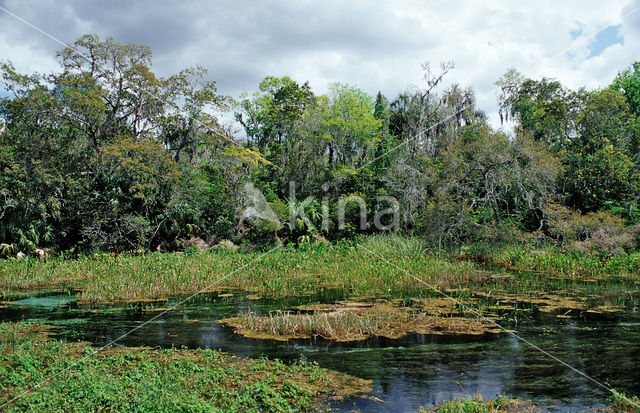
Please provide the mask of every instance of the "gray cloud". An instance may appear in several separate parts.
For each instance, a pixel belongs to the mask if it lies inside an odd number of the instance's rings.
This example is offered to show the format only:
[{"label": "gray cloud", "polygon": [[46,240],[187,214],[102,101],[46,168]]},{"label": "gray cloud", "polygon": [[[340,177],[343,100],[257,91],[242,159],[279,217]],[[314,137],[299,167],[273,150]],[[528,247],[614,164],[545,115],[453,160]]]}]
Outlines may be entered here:
[{"label": "gray cloud", "polygon": [[[309,80],[315,91],[322,93],[330,81],[350,82],[372,94],[379,89],[392,98],[409,85],[421,83],[420,63],[430,59],[436,66],[439,61],[454,60],[458,65],[447,81],[474,86],[485,109],[490,113],[495,110],[495,98],[491,93],[494,81],[509,67],[514,66],[522,71],[537,67],[532,75],[552,76],[570,84],[605,83],[611,80],[612,66],[619,70],[638,55],[629,42],[607,48],[596,58],[588,59],[589,41],[575,37],[576,29],[585,35],[603,26],[622,24],[621,35],[628,37],[638,33],[639,12],[620,22],[620,16],[638,6],[638,1],[615,0],[607,4],[595,1],[569,1],[558,5],[551,1],[515,5],[506,0],[488,5],[467,1],[453,3],[433,1],[281,1],[247,2],[222,0],[214,1],[100,1],[96,2],[43,0],[37,1],[0,0],[1,5],[50,34],[68,43],[84,33],[94,33],[126,43],[148,44],[154,52],[154,69],[164,76],[196,63],[206,67],[224,94],[236,95],[243,90],[253,91],[265,75],[290,75],[300,81]],[[20,70],[55,70],[54,56],[60,45],[0,11],[0,58],[14,61]],[[572,53],[561,54],[547,63],[546,58],[571,45],[575,46]]]}]

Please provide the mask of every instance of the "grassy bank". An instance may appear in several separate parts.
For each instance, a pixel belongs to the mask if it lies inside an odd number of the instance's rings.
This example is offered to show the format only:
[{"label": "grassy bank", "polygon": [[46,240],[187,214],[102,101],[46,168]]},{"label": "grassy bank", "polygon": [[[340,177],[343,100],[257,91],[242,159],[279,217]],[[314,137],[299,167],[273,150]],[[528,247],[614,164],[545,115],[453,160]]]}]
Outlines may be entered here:
[{"label": "grassy bank", "polygon": [[[431,253],[419,240],[397,237],[377,237],[365,238],[357,246],[340,248],[323,245],[302,249],[282,249],[266,253],[216,250],[194,253],[157,253],[138,255],[98,255],[72,260],[53,259],[46,262],[31,260],[0,260],[0,290],[5,297],[45,288],[60,288],[76,291],[79,301],[94,303],[134,300],[163,299],[174,295],[191,293],[211,287],[223,286],[250,290],[263,297],[278,298],[312,293],[322,286],[343,289],[347,298],[363,299],[434,296],[433,290],[380,259],[382,257],[431,285],[464,299],[479,293],[496,297],[513,295],[536,298],[546,294],[550,299],[571,297],[575,300],[588,302],[590,306],[624,306],[635,305],[640,281],[639,254],[616,257],[590,257],[553,249],[534,251],[523,248],[497,248],[493,250],[476,247],[463,249],[460,254],[447,255]],[[519,271],[506,272],[500,268]]]},{"label": "grassy bank", "polygon": [[69,368],[34,391],[1,408],[5,411],[260,411],[305,411],[311,407],[322,407],[321,402],[329,397],[338,398],[348,397],[369,390],[370,382],[320,368],[316,365],[302,362],[290,365],[263,359],[243,359],[212,350],[157,350],[138,348],[121,348],[109,349],[78,363],[82,357],[95,351],[86,343],[65,343],[51,339],[43,331],[44,327],[25,323],[1,323],[0,331],[0,406],[56,372]]},{"label": "grassy bank", "polygon": [[568,249],[564,250],[556,247],[532,248],[504,245],[478,243],[462,248],[459,257],[463,259],[470,259],[474,261],[518,271],[543,273],[548,275],[575,278],[590,278],[595,279],[605,277],[627,277],[640,273],[640,252],[618,255],[591,255]]},{"label": "grassy bank", "polygon": [[[337,249],[330,246],[320,246],[304,250],[278,250],[265,254],[256,252],[238,253],[222,250],[211,250],[206,252],[189,254],[171,253],[154,253],[142,255],[98,255],[72,260],[51,260],[47,262],[32,260],[0,260],[0,289],[7,297],[20,291],[56,287],[79,290],[78,299],[93,303],[130,300],[166,298],[173,295],[191,293],[207,288],[232,272],[237,271],[217,285],[252,290],[262,296],[276,298],[313,293],[321,286],[329,286],[343,289],[356,295],[389,296],[396,294],[419,295],[425,291],[425,286],[417,284],[409,277],[391,269],[364,251],[354,248]],[[407,241],[407,245],[396,253],[379,247],[385,255],[393,254],[411,271],[445,288],[468,283],[477,275],[475,264],[468,262],[449,262],[424,254],[418,242]]]}]

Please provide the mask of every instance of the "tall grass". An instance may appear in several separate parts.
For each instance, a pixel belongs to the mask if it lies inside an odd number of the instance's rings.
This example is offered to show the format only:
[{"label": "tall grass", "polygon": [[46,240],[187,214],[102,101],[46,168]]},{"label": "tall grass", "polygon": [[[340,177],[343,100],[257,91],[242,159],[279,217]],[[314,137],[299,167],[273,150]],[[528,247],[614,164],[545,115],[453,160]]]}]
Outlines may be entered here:
[{"label": "tall grass", "polygon": [[[44,262],[33,260],[0,260],[0,292],[5,298],[30,289],[61,288],[78,291],[79,300],[91,303],[168,298],[173,295],[188,294],[218,286],[250,290],[264,297],[277,298],[314,293],[321,286],[342,289],[348,298],[393,298],[434,296],[431,286],[463,296],[468,290],[524,294],[537,294],[543,291],[582,296],[601,295],[618,301],[627,300],[631,293],[637,293],[639,280],[638,256],[614,257],[599,262],[592,257],[573,256],[553,251],[529,251],[515,248],[490,250],[470,249],[465,252],[470,260],[462,260],[452,256],[442,256],[431,253],[424,243],[418,239],[395,236],[374,236],[360,239],[354,247],[313,246],[303,249],[282,249],[268,253],[213,250],[200,253],[153,253],[135,256],[127,255],[98,254],[73,260],[54,259]],[[487,270],[482,262],[523,271],[502,276],[503,270]],[[423,284],[377,257],[382,257],[428,284]]]},{"label": "tall grass", "polygon": [[336,305],[315,309],[313,313],[282,311],[271,312],[267,315],[260,315],[250,311],[236,317],[219,320],[223,323],[235,327],[237,332],[247,336],[280,339],[320,337],[331,340],[346,341],[362,340],[375,336],[398,338],[411,333],[426,334],[468,334],[478,335],[503,332],[489,324],[473,318],[460,317],[450,305],[444,307],[437,305],[426,308],[408,307],[393,305],[386,303],[365,303],[343,302]]},{"label": "tall grass", "polygon": [[614,275],[619,276],[635,276],[640,274],[640,253],[616,255],[590,255],[571,250],[564,250],[551,246],[537,249],[478,243],[463,248],[462,255],[477,261],[516,270],[523,271],[537,272],[552,275],[589,278]]},{"label": "tall grass", "polygon": [[443,413],[489,413],[501,411],[514,412],[541,412],[546,410],[540,409],[531,403],[509,398],[504,396],[501,396],[495,399],[484,400],[479,394],[477,396],[464,399],[456,399],[437,405],[432,409],[420,408],[417,413],[426,413],[430,412]]},{"label": "tall grass", "polygon": [[[72,260],[55,259],[47,262],[32,260],[5,260],[0,263],[0,288],[6,297],[20,290],[62,286],[79,290],[79,300],[95,303],[113,301],[166,298],[172,295],[191,293],[216,285],[245,289],[257,292],[262,296],[275,298],[312,293],[322,286],[341,288],[353,295],[384,297],[401,294],[414,295],[424,293],[426,286],[417,284],[405,274],[387,266],[368,253],[354,248],[343,250],[320,247],[304,250],[279,250],[263,255],[257,252],[239,253],[217,250],[190,254],[168,253],[154,253],[138,256],[104,254]],[[467,262],[450,263],[425,254],[408,241],[404,250],[396,243],[377,240],[370,247],[389,256],[394,256],[410,270],[419,276],[434,280],[449,280],[453,285],[462,280],[477,265]]]},{"label": "tall grass", "polygon": [[396,329],[396,325],[400,317],[390,312],[376,311],[357,312],[353,311],[321,312],[310,314],[277,311],[266,316],[262,316],[251,312],[242,315],[235,320],[238,326],[246,330],[271,336],[286,338],[308,337],[321,336],[328,339],[349,340],[365,338],[369,336],[384,334]]}]

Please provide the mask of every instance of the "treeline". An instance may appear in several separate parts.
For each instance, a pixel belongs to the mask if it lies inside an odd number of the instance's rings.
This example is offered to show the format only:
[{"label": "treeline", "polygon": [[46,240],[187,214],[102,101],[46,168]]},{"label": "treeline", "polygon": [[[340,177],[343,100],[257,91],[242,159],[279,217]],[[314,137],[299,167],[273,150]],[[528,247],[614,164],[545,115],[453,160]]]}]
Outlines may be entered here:
[{"label": "treeline", "polygon": [[[60,71],[50,74],[20,74],[6,61],[0,66],[4,88],[10,95],[0,100],[0,170],[0,253],[6,256],[43,247],[74,253],[92,251],[177,250],[199,239],[208,245],[227,239],[250,246],[342,238],[381,231],[373,222],[382,211],[399,211],[384,216],[383,228],[418,234],[442,249],[480,240],[515,242],[550,242],[603,253],[617,253],[638,248],[640,177],[640,62],[621,72],[606,89],[572,91],[552,79],[531,80],[511,69],[498,80],[501,119],[515,127],[509,134],[491,128],[484,113],[476,107],[473,90],[455,85],[443,86],[452,64],[444,64],[435,72],[425,65],[425,85],[408,89],[390,101],[379,93],[374,98],[352,85],[332,84],[327,95],[315,95],[307,83],[299,83],[288,77],[265,77],[257,93],[234,98],[220,95],[202,67],[189,68],[164,79],[151,70],[151,51],[147,46],[125,45],[86,34],[58,55]],[[245,215],[247,182],[257,188],[281,222]],[[337,225],[338,203],[352,196],[365,202],[346,204],[346,225]],[[238,129],[220,123],[226,113],[234,115]],[[302,210],[304,219],[290,220],[290,210]],[[366,208],[363,226],[360,207]]]}]

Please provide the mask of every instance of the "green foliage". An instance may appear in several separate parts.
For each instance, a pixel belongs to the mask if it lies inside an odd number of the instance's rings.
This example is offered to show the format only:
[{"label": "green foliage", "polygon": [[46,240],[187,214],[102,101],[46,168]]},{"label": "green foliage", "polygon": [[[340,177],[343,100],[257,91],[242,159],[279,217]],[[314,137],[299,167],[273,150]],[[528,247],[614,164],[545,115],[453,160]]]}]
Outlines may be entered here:
[{"label": "green foliage", "polygon": [[637,197],[640,181],[632,161],[622,149],[606,142],[603,146],[590,153],[572,153],[568,160],[569,164],[567,171],[568,176],[569,202],[583,211],[596,211],[604,207],[607,201],[629,202]]},{"label": "green foliage", "polygon": [[[47,76],[18,74],[10,63],[2,63],[0,70],[4,87],[14,95],[0,100],[0,116],[4,123],[0,136],[0,196],[3,201],[0,211],[0,242],[25,250],[48,246],[61,250],[95,249],[126,250],[162,246],[176,248],[178,238],[202,234],[228,236],[234,219],[229,207],[228,185],[205,168],[180,179],[178,161],[184,157],[192,163],[221,164],[230,159],[261,156],[248,151],[224,152],[234,141],[220,127],[211,109],[224,109],[227,99],[217,94],[215,83],[205,79],[206,69],[189,67],[166,79],[156,76],[151,70],[151,50],[145,46],[116,43],[111,37],[103,41],[94,35],[86,35],[58,54],[61,71]],[[209,176],[200,178],[202,185],[194,185],[198,174]]]},{"label": "green foliage", "polygon": [[95,174],[91,192],[95,194],[91,203],[92,214],[86,218],[86,223],[82,229],[83,236],[91,242],[91,247],[106,250],[132,250],[149,246],[168,213],[167,206],[170,200],[172,190],[179,178],[179,170],[169,154],[155,141],[144,139],[138,142],[127,137],[104,147],[96,161]]},{"label": "green foliage", "polygon": [[374,101],[364,92],[352,86],[335,83],[329,86],[329,99],[322,108],[321,137],[325,139],[329,146],[329,162],[335,162],[350,166],[361,163],[363,153],[357,154],[357,148],[370,147],[378,140],[378,132],[382,121],[374,116]]},{"label": "green foliage", "polygon": [[201,67],[197,67],[183,70],[179,73],[165,80],[166,88],[172,92],[169,96],[162,95],[175,110],[159,115],[155,121],[161,128],[161,137],[164,145],[173,155],[175,160],[178,161],[187,154],[189,162],[193,163],[202,158],[206,159],[211,156],[210,152],[221,138],[225,140],[232,140],[225,132],[221,131],[217,119],[206,110],[212,107],[224,110],[227,104],[227,98],[217,93],[216,82],[206,80],[207,70]]},{"label": "green foliage", "polygon": [[[512,68],[499,79],[501,118],[517,123],[513,135],[492,129],[476,103],[473,89],[454,84],[438,91],[452,64],[443,64],[437,74],[425,63],[425,85],[406,90],[391,102],[379,92],[374,98],[355,86],[332,83],[326,95],[315,95],[308,84],[287,77],[265,76],[255,94],[234,100],[220,94],[203,67],[186,68],[166,78],[153,73],[151,48],[86,34],[57,54],[61,69],[48,75],[19,74],[9,62],[0,63],[0,77],[8,96],[0,99],[0,243],[5,244],[2,255],[44,247],[74,253],[92,251],[173,250],[182,248],[185,240],[198,237],[210,244],[224,238],[249,247],[292,243],[309,245],[395,229],[424,236],[432,246],[454,248],[466,242],[496,240],[519,242],[540,233],[562,241],[549,219],[555,203],[587,214],[608,210],[624,219],[624,227],[637,223],[640,197],[640,122],[638,114],[638,63],[619,73],[609,89],[572,91],[554,79],[526,79]],[[269,219],[244,220],[241,190],[248,182],[259,188],[283,225]],[[608,247],[599,242],[598,248],[615,254],[632,249],[633,230],[600,231],[596,237],[617,239]],[[246,136],[236,140],[233,127],[220,124],[219,113],[232,109]],[[347,202],[344,225],[340,226],[341,200],[359,197],[367,205],[363,212],[354,202]],[[373,226],[375,216],[392,206],[399,212],[383,216],[385,229]],[[305,217],[291,223],[287,212],[303,203]],[[581,238],[571,242],[596,243]]]},{"label": "green foliage", "polygon": [[583,213],[601,210],[611,203],[623,205],[626,210],[625,218],[630,219],[640,197],[640,182],[638,150],[639,131],[637,117],[637,90],[638,79],[636,62],[633,67],[622,72],[617,76],[610,88],[589,92],[583,90],[571,91],[552,79],[533,80],[524,78],[513,70],[506,73],[498,82],[502,90],[500,101],[502,115],[516,120],[521,133],[530,134],[536,140],[545,142],[563,164],[565,172],[559,176],[558,187],[565,189],[556,195],[556,199],[560,199],[568,206],[578,209]]},{"label": "green foliage", "polygon": [[640,398],[633,396],[628,396],[623,393],[614,390],[613,395],[610,399],[612,402],[612,408],[614,412],[640,412]]},{"label": "green foliage", "polygon": [[632,66],[620,72],[614,80],[611,86],[612,89],[623,92],[631,109],[636,116],[640,116],[640,62],[634,62]]},{"label": "green foliage", "polygon": [[617,91],[606,89],[590,94],[578,125],[578,136],[566,155],[565,162],[567,166],[567,181],[569,192],[569,204],[577,207],[583,211],[595,211],[603,208],[606,201],[628,202],[631,208],[640,192],[640,178],[637,167],[634,163],[633,134],[630,124],[628,105],[623,95]]},{"label": "green foliage", "polygon": [[458,245],[462,242],[485,236],[495,228],[505,229],[511,225],[520,230],[539,229],[542,213],[547,208],[547,200],[553,192],[556,178],[562,169],[555,157],[541,145],[525,136],[518,136],[514,141],[503,134],[493,132],[485,125],[462,128],[459,140],[440,157],[431,162],[428,187],[432,194],[417,222],[417,228],[439,247]]},{"label": "green foliage", "polygon": [[221,167],[214,164],[207,164],[197,168],[187,164],[181,164],[180,180],[173,188],[173,192],[168,207],[168,224],[162,227],[165,232],[161,238],[168,239],[185,239],[196,236],[206,239],[218,238],[223,239],[232,235],[234,228],[235,206],[230,189],[225,181]]},{"label": "green foliage", "polygon": [[268,76],[259,84],[259,92],[255,94],[252,99],[245,98],[236,104],[239,110],[236,114],[236,118],[243,126],[247,134],[262,152],[272,150],[277,152],[277,146],[290,136],[292,129],[301,118],[306,108],[312,105],[314,101],[314,96],[307,82],[300,85],[289,77],[285,76],[281,78]]},{"label": "green foliage", "polygon": [[640,226],[626,227],[624,219],[605,211],[591,212],[584,215],[560,205],[552,205],[549,210],[548,233],[563,245],[591,254],[600,255],[620,255],[626,252],[632,252],[640,245]]},{"label": "green foliage", "polygon": [[608,200],[610,201],[605,201],[604,206],[605,210],[615,215],[628,219],[629,224],[633,225],[640,223],[640,205],[629,203],[625,204],[618,201],[612,200]]},{"label": "green foliage", "polygon": [[[365,387],[366,381],[321,369],[315,364],[300,362],[290,365],[264,359],[244,360],[210,349],[198,350],[109,349],[97,354],[87,343],[65,343],[47,338],[40,327],[24,323],[1,323],[0,329],[0,382],[3,388],[0,403],[4,403],[18,395],[23,396],[4,407],[7,411],[132,411],[146,412],[169,411],[236,411],[259,412],[307,411],[313,403],[335,391],[356,393]],[[35,391],[23,394],[32,384],[50,378]]]},{"label": "green foliage", "polygon": [[422,408],[419,412],[456,413],[487,413],[501,411],[515,411],[532,412],[539,411],[530,403],[524,402],[506,397],[502,396],[495,399],[485,400],[479,395],[462,399],[458,399],[443,403],[430,410]]}]

